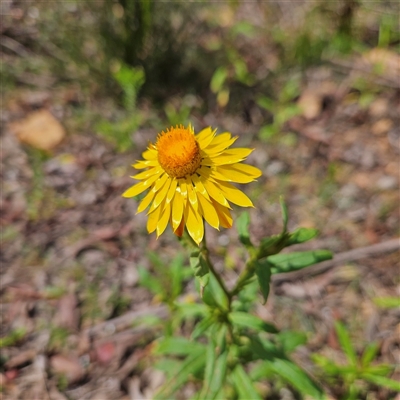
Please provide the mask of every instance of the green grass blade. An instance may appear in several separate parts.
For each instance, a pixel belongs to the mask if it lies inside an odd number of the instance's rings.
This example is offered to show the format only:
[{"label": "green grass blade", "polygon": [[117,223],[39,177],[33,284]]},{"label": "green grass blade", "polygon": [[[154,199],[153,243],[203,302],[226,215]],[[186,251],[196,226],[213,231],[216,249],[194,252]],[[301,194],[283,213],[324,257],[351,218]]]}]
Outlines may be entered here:
[{"label": "green grass blade", "polygon": [[346,329],[343,324],[336,320],[335,324],[335,328],[338,339],[343,350],[350,364],[354,366],[357,365],[357,356],[354,348],[351,342],[350,337],[347,330]]},{"label": "green grass blade", "polygon": [[231,374],[232,380],[238,395],[238,400],[262,400],[262,398],[259,394],[255,389],[251,380],[241,365],[237,365]]},{"label": "green grass blade", "polygon": [[314,399],[323,399],[323,392],[300,367],[288,360],[282,359],[275,359],[271,361],[265,361],[272,369],[276,373],[298,390],[301,394],[310,396]]}]

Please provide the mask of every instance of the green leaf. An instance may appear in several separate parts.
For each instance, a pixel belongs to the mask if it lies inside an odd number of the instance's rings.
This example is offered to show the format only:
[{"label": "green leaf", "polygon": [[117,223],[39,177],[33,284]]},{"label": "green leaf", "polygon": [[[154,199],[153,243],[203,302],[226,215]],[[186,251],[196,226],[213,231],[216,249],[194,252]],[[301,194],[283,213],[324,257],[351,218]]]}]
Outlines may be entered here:
[{"label": "green leaf", "polygon": [[179,313],[181,318],[193,318],[199,316],[205,317],[207,315],[208,309],[204,304],[192,303],[177,303],[176,305],[178,313]]},{"label": "green leaf", "polygon": [[292,362],[288,360],[275,358],[277,359],[269,361],[264,361],[274,372],[280,376],[298,390],[304,395],[308,395],[315,399],[323,399],[323,392],[311,379],[302,369]]},{"label": "green leaf", "polygon": [[287,232],[288,216],[288,211],[286,203],[284,201],[283,196],[280,196],[280,202],[282,214],[283,222],[283,233]]},{"label": "green leaf", "polygon": [[175,392],[184,384],[189,380],[191,376],[195,375],[204,368],[206,355],[206,351],[203,349],[194,352],[188,357],[186,359],[181,365],[175,376],[164,385],[161,388],[157,394],[156,393],[155,399],[170,399]]},{"label": "green leaf", "polygon": [[260,96],[256,101],[259,106],[273,113],[276,107],[275,102],[273,99],[263,96]]},{"label": "green leaf", "polygon": [[208,283],[209,279],[209,269],[206,261],[200,251],[195,251],[191,253],[190,258],[190,264],[192,269],[193,269],[195,277],[198,279],[202,288],[206,287]]},{"label": "green leaf", "polygon": [[249,232],[250,217],[248,212],[244,211],[236,220],[236,224],[239,235],[239,239],[244,246],[248,247],[252,247],[252,244],[250,239]]},{"label": "green leaf", "polygon": [[219,92],[222,88],[225,82],[228,75],[228,73],[225,67],[219,67],[214,73],[211,79],[210,86],[212,92],[215,93]]},{"label": "green leaf", "polygon": [[318,230],[313,228],[300,228],[290,234],[289,239],[286,245],[288,246],[296,244],[303,243],[312,239],[318,235]]},{"label": "green leaf", "polygon": [[306,343],[307,341],[307,336],[305,333],[301,332],[292,331],[286,330],[288,331],[282,331],[278,333],[277,338],[281,344],[283,349],[285,353],[290,353],[294,351],[297,347]]},{"label": "green leaf", "polygon": [[385,387],[391,390],[398,392],[400,392],[400,382],[381,376],[379,376],[371,374],[362,374],[361,377],[367,381],[379,386]]},{"label": "green leaf", "polygon": [[228,349],[225,349],[218,357],[216,361],[214,372],[210,385],[209,389],[209,393],[207,398],[213,399],[217,399],[220,392],[223,387],[223,382],[224,384],[227,369]]},{"label": "green leaf", "polygon": [[212,316],[208,316],[199,322],[195,327],[190,337],[194,340],[196,339],[208,330],[215,321],[214,317]]},{"label": "green leaf", "polygon": [[338,375],[340,370],[337,365],[332,363],[332,360],[326,357],[319,354],[313,354],[311,357],[314,362],[320,367],[324,370],[325,374],[330,375],[334,375],[332,376]]},{"label": "green leaf", "polygon": [[262,239],[259,247],[257,255],[259,259],[273,255],[279,253],[286,245],[288,238],[288,233],[283,233],[285,234],[275,235]]},{"label": "green leaf", "polygon": [[276,376],[272,368],[268,365],[264,363],[257,363],[251,370],[249,374],[250,378],[254,381],[258,381],[262,379],[266,379],[270,380],[272,379],[276,379]]},{"label": "green leaf", "polygon": [[280,349],[272,342],[269,340],[264,338],[260,338],[259,336],[252,335],[248,338],[250,339],[249,343],[245,345],[244,351],[250,350],[252,354],[252,361],[260,359],[265,360],[270,360],[276,358],[281,358],[285,356]]},{"label": "green leaf", "polygon": [[207,369],[208,365],[207,363],[204,379],[204,385],[200,397],[202,399],[215,399],[219,392],[221,391],[225,378],[227,366],[228,349],[226,346],[226,339],[227,327],[224,323],[216,334],[216,340],[210,340],[211,347],[213,355],[210,354],[208,360],[206,361],[213,364]]},{"label": "green leaf", "polygon": [[166,355],[164,354],[173,355],[188,355],[200,351],[204,352],[205,348],[204,344],[197,343],[182,337],[167,337],[158,341],[155,346],[153,350],[155,355]]},{"label": "green leaf", "polygon": [[238,394],[238,400],[262,400],[262,398],[259,394],[255,389],[251,380],[241,365],[237,365],[231,374],[232,379],[232,383],[233,383]]},{"label": "green leaf", "polygon": [[386,364],[378,364],[380,365],[375,365],[371,366],[371,365],[362,372],[364,372],[368,374],[372,374],[376,376],[386,376],[392,373],[394,368],[394,366]]},{"label": "green leaf", "polygon": [[[224,291],[213,274],[210,274],[209,281],[209,285],[206,286],[203,293],[203,299],[207,305],[208,298],[211,302],[210,305],[215,306],[215,305],[219,308],[223,310],[228,310],[229,306],[229,300],[226,295]],[[215,302],[215,304],[212,303]]]},{"label": "green leaf", "polygon": [[206,363],[205,367],[203,383],[203,387],[200,395],[199,398],[208,398],[209,386],[211,381],[214,374],[216,355],[213,341],[209,340],[207,348],[206,357]]},{"label": "green leaf", "polygon": [[262,331],[272,333],[276,333],[278,332],[277,328],[273,325],[264,321],[258,317],[244,312],[232,312],[228,315],[233,324],[243,327],[253,329],[257,331]]},{"label": "green leaf", "polygon": [[377,297],[373,299],[374,303],[379,307],[386,308],[395,308],[400,307],[400,297]]},{"label": "green leaf", "polygon": [[148,289],[152,294],[160,296],[164,296],[165,294],[165,286],[161,285],[161,283],[158,279],[151,275],[149,271],[145,268],[141,266],[138,267],[139,281],[140,285],[141,285]]},{"label": "green leaf", "polygon": [[380,348],[378,342],[370,342],[372,343],[368,343],[362,355],[361,362],[362,367],[368,367],[371,362],[373,361],[377,354]]},{"label": "green leaf", "polygon": [[240,34],[244,35],[250,38],[254,37],[254,36],[256,32],[254,25],[246,21],[242,21],[235,23],[231,28],[231,32],[233,36]]},{"label": "green leaf", "polygon": [[258,281],[261,292],[263,296],[264,301],[264,305],[266,303],[270,290],[271,267],[271,263],[270,265],[267,260],[262,260],[260,261],[256,261],[255,264],[255,271]]},{"label": "green leaf", "polygon": [[17,343],[21,340],[23,339],[27,332],[25,328],[17,328],[13,330],[5,337],[0,338],[0,348],[11,346],[15,345]]},{"label": "green leaf", "polygon": [[154,368],[161,371],[165,373],[168,380],[175,375],[176,375],[177,371],[180,369],[183,362],[184,361],[176,359],[168,358],[161,358],[163,359],[155,360],[152,364]]},{"label": "green leaf", "polygon": [[343,324],[338,321],[335,321],[335,328],[338,339],[343,350],[346,355],[349,362],[352,366],[353,366],[357,365],[357,356],[354,348],[351,342],[350,337],[346,329]]},{"label": "green leaf", "polygon": [[272,274],[285,273],[298,270],[309,266],[332,258],[332,253],[327,250],[314,250],[316,251],[294,252],[286,254],[278,254],[270,256],[267,259],[273,266],[271,270]]}]

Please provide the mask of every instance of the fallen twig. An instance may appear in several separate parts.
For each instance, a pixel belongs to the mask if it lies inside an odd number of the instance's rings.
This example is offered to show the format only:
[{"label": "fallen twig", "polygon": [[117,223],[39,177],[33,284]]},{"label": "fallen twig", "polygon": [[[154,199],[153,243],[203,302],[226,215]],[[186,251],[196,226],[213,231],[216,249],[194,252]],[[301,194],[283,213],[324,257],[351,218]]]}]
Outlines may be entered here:
[{"label": "fallen twig", "polygon": [[278,284],[285,282],[313,276],[322,273],[335,266],[343,263],[357,260],[385,253],[393,252],[400,249],[400,238],[396,238],[373,245],[359,248],[336,254],[332,260],[325,261],[305,269],[288,273],[277,274],[272,276],[273,283]]}]

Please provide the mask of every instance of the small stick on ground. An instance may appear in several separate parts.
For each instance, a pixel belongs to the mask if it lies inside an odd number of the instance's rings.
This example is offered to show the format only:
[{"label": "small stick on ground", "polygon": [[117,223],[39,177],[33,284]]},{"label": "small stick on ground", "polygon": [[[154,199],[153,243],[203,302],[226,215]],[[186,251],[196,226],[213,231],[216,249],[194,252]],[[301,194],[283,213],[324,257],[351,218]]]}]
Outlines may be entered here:
[{"label": "small stick on ground", "polygon": [[348,262],[379,255],[379,254],[388,253],[400,250],[400,238],[396,238],[373,245],[359,248],[336,254],[332,260],[328,260],[302,270],[292,272],[273,275],[272,280],[274,284],[279,284],[284,282],[296,280],[314,276],[322,273],[337,265]]}]

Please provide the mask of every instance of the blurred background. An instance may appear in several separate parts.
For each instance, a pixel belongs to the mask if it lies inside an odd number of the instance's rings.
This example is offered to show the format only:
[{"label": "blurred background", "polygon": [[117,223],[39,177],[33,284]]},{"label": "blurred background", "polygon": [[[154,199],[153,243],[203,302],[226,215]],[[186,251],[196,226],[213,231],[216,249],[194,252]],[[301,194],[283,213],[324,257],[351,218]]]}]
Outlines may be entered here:
[{"label": "blurred background", "polygon": [[[325,247],[337,253],[384,242],[399,236],[400,68],[399,4],[395,1],[337,0],[300,1],[152,2],[141,0],[58,1],[2,0],[0,33],[1,75],[1,260],[1,331],[0,385],[7,398],[36,399],[138,399],[145,388],[148,394],[159,377],[146,363],[147,345],[160,334],[160,320],[141,336],[131,330],[133,313],[140,312],[156,317],[160,298],[144,284],[146,273],[154,274],[168,287],[169,273],[162,268],[183,251],[170,231],[157,240],[146,232],[146,215],[136,215],[137,200],[121,198],[121,193],[133,183],[131,165],[163,128],[191,122],[197,131],[209,125],[239,136],[238,145],[256,148],[248,161],[263,171],[261,179],[243,188],[253,201],[251,232],[256,241],[281,230],[279,196],[283,195],[289,207],[291,229],[301,226],[318,228],[322,234],[306,248]],[[313,352],[340,358],[337,340],[332,333],[332,320],[343,319],[361,352],[364,344],[377,339],[381,344],[380,361],[393,364],[399,356],[400,330],[398,309],[385,308],[377,299],[400,296],[399,252],[377,251],[376,256],[343,263],[318,277],[276,284],[267,306],[257,305],[257,314],[276,322],[280,328],[304,332],[309,340],[297,357],[304,362]],[[227,280],[235,278],[243,265],[244,255],[234,230],[206,231],[217,268],[223,269]],[[185,255],[180,263],[182,285],[179,295],[195,292]],[[373,387],[370,399],[386,399],[389,393]],[[330,384],[330,392],[341,394],[339,382]],[[271,383],[271,392],[281,397],[281,388]],[[116,319],[128,315],[123,325],[115,324]]]}]

